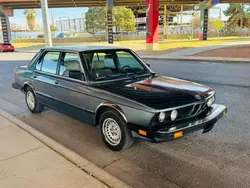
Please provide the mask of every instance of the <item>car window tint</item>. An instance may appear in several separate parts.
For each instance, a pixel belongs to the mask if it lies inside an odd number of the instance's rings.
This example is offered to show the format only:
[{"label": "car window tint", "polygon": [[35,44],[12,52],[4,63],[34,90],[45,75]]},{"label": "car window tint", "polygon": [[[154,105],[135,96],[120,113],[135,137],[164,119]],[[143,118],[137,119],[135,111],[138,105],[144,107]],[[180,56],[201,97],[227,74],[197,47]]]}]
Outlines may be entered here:
[{"label": "car window tint", "polygon": [[60,52],[48,52],[44,57],[42,63],[42,71],[45,72],[53,74],[56,74],[58,61],[59,60]]},{"label": "car window tint", "polygon": [[131,67],[132,68],[137,68],[143,70],[144,70],[144,68],[134,56],[128,52],[122,51],[121,52],[117,52],[117,56],[119,61],[119,64],[121,68],[127,66]]},{"label": "car window tint", "polygon": [[[70,72],[77,72],[82,73],[82,75],[83,75],[82,71],[79,58],[77,54],[73,53],[65,53],[65,55],[60,64],[60,68],[59,75],[67,77],[70,77],[71,79]],[[83,77],[84,79],[84,76]]]}]

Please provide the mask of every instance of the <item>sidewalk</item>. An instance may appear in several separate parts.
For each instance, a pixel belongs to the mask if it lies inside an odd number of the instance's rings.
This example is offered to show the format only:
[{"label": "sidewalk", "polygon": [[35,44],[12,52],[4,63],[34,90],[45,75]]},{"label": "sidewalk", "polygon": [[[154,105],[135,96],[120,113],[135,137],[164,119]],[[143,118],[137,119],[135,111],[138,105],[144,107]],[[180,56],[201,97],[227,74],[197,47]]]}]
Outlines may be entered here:
[{"label": "sidewalk", "polygon": [[[248,63],[250,62],[250,58],[233,58],[213,57],[203,57],[195,56],[195,54],[201,53],[206,51],[219,49],[229,47],[241,45],[249,45],[250,41],[245,41],[241,42],[234,42],[230,44],[225,44],[212,46],[198,47],[196,48],[180,49],[173,52],[169,52],[161,54],[151,55],[147,55],[147,53],[143,54],[145,55],[140,55],[141,58],[147,60],[147,59],[152,60],[150,59],[157,60],[169,60],[190,61],[198,61],[228,63]],[[31,59],[39,49],[39,45],[38,47],[30,49],[31,48],[25,49],[17,49],[17,53],[23,57],[23,60],[28,59],[26,58]],[[16,59],[15,55],[14,57],[13,55],[13,59]]]},{"label": "sidewalk", "polygon": [[[118,187],[129,187],[119,180],[118,180],[93,164],[67,149],[51,140],[14,117],[0,110],[0,187],[3,188],[46,188],[78,188],[82,187],[91,188]],[[34,135],[33,136],[28,133],[33,131]],[[39,140],[35,138],[36,136]]]},{"label": "sidewalk", "polygon": [[187,56],[168,56],[166,53],[166,55],[162,57],[160,56],[141,56],[142,59],[147,60],[166,60],[183,61],[192,61],[207,62],[224,63],[249,63],[250,61],[250,59],[248,58],[231,58],[213,57],[205,57]]},{"label": "sidewalk", "polygon": [[191,48],[179,50],[172,52],[162,54],[152,55],[146,55],[140,56],[144,59],[164,60],[171,60],[190,61],[200,61],[213,62],[232,63],[249,63],[250,61],[250,59],[248,58],[233,58],[213,57],[198,57],[193,55],[203,52],[205,52],[210,50],[214,50],[222,48],[235,46],[242,45],[249,45],[250,43],[249,41],[244,41],[246,42],[236,42],[229,45],[228,44],[212,46],[202,47],[195,48]]}]

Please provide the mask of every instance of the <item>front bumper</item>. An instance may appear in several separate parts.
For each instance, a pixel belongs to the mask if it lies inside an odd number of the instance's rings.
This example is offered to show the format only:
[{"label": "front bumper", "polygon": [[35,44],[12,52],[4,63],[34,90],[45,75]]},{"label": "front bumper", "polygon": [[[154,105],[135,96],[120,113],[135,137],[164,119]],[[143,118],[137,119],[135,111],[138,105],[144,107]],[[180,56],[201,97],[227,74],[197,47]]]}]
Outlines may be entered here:
[{"label": "front bumper", "polygon": [[214,126],[216,122],[218,122],[223,116],[227,114],[227,109],[225,106],[221,105],[214,104],[208,112],[203,115],[198,117],[194,119],[188,120],[184,122],[175,124],[170,127],[168,127],[155,131],[157,132],[152,132],[148,131],[146,136],[142,136],[138,134],[134,135],[136,137],[144,138],[156,142],[172,140],[183,136],[187,134],[188,133],[203,130],[203,133],[209,132]]}]

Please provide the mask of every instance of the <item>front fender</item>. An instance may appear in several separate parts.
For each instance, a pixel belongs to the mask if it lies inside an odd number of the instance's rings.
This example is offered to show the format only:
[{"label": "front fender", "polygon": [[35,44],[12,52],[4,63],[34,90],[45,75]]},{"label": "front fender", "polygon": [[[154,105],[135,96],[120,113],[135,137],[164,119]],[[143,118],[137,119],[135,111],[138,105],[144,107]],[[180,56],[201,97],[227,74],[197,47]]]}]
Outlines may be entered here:
[{"label": "front fender", "polygon": [[103,107],[108,107],[114,109],[116,111],[122,116],[126,123],[128,123],[128,121],[124,113],[121,108],[117,105],[113,103],[109,102],[104,102],[99,105],[97,107],[95,111],[94,120],[95,118],[95,125],[97,122],[98,115],[100,111]]},{"label": "front fender", "polygon": [[111,102],[106,102],[99,104],[95,111],[95,123],[96,125],[99,114],[100,110],[104,107],[108,107],[113,109],[117,111],[123,118],[127,124],[135,124],[143,126],[141,127],[146,127],[150,126],[150,123],[154,115],[154,113],[152,113],[138,109],[130,107],[123,105],[118,105]]}]

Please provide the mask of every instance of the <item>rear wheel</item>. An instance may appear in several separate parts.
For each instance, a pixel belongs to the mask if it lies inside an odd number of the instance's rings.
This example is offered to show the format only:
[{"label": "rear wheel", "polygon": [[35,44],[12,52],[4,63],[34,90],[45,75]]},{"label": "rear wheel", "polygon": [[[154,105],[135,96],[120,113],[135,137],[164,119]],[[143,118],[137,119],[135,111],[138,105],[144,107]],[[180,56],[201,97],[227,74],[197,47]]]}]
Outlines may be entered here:
[{"label": "rear wheel", "polygon": [[113,110],[106,110],[102,115],[100,119],[100,130],[102,138],[104,142],[107,147],[114,151],[119,151],[124,150],[129,148],[133,145],[134,141],[134,139],[131,132],[128,128],[126,123],[122,117],[121,118],[120,114]]},{"label": "rear wheel", "polygon": [[43,105],[37,101],[36,96],[32,88],[30,87],[29,86],[26,90],[25,95],[26,103],[29,110],[33,113],[41,113],[44,109],[44,105]]}]

